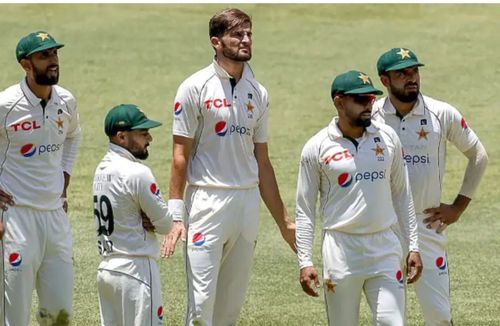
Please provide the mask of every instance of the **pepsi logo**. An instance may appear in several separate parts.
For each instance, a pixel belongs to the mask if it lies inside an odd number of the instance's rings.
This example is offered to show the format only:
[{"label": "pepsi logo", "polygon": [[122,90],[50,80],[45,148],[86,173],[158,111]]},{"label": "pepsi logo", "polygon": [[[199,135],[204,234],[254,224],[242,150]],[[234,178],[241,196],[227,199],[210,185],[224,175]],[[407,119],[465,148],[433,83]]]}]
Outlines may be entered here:
[{"label": "pepsi logo", "polygon": [[192,240],[193,245],[198,246],[196,247],[202,246],[205,242],[205,236],[201,233],[198,232],[193,235]]},{"label": "pepsi logo", "polygon": [[159,306],[157,310],[157,317],[161,320],[163,320],[163,306]]},{"label": "pepsi logo", "polygon": [[462,117],[461,122],[461,126],[463,129],[467,129],[468,127],[468,126],[465,119]]},{"label": "pepsi logo", "polygon": [[436,262],[436,267],[437,267],[441,270],[445,270],[447,266],[446,260],[441,256],[437,258],[435,264]]},{"label": "pepsi logo", "polygon": [[225,121],[220,121],[216,123],[215,127],[215,131],[217,135],[222,137],[226,135],[227,131],[228,131],[227,124]]},{"label": "pepsi logo", "polygon": [[27,144],[23,146],[22,146],[20,150],[21,155],[22,155],[25,157],[29,157],[33,156],[36,152],[36,146],[33,145],[35,144]]},{"label": "pepsi logo", "polygon": [[398,283],[402,284],[404,283],[403,274],[401,270],[398,270],[396,273],[396,279],[398,282]]},{"label": "pepsi logo", "polygon": [[350,186],[353,180],[352,176],[349,173],[345,172],[338,176],[338,182],[339,186],[344,187],[342,188],[348,187]]},{"label": "pepsi logo", "polygon": [[157,187],[156,183],[152,183],[150,187],[150,190],[153,194],[158,196],[160,194],[160,190],[159,187]]},{"label": "pepsi logo", "polygon": [[180,102],[175,102],[174,109],[174,115],[178,116],[179,115],[182,113],[183,109],[183,108]]},{"label": "pepsi logo", "polygon": [[15,253],[11,253],[9,256],[9,262],[11,266],[16,267],[20,266],[22,262],[22,257],[20,253],[16,252]]}]

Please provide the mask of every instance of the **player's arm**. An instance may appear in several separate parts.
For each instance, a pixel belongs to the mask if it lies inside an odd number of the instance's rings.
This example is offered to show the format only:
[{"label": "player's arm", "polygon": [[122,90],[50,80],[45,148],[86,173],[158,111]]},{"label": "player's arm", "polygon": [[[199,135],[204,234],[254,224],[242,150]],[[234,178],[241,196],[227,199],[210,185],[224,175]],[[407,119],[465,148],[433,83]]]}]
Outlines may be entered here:
[{"label": "player's arm", "polygon": [[408,283],[413,283],[417,281],[421,274],[423,267],[419,252],[418,241],[418,234],[416,217],[407,168],[402,155],[402,146],[399,139],[395,133],[392,138],[395,144],[394,156],[391,168],[391,192],[393,204],[404,239],[409,252],[406,258],[406,266]]},{"label": "player's arm", "polygon": [[484,147],[477,136],[468,126],[465,120],[455,108],[451,107],[448,111],[450,127],[446,138],[455,145],[466,157],[468,161],[461,188],[458,194],[452,204],[441,203],[439,207],[426,209],[424,212],[430,215],[423,221],[429,225],[436,221],[442,222],[435,232],[440,233],[449,225],[457,221],[468,206],[473,196],[479,185],[488,163],[488,156]]},{"label": "player's arm", "polygon": [[187,170],[189,159],[193,144],[193,139],[181,136],[173,135],[173,142],[171,169],[169,201],[169,206],[172,210],[174,215],[180,217],[174,223],[171,232],[165,236],[162,245],[161,253],[162,257],[170,257],[175,251],[176,244],[179,239],[185,240],[185,233],[186,231],[182,220],[185,218],[185,209],[183,200],[187,177]]},{"label": "player's arm", "polygon": [[299,281],[304,292],[311,296],[318,297],[317,289],[320,283],[318,275],[316,270],[313,266],[313,251],[315,223],[316,205],[320,184],[320,177],[318,164],[313,157],[308,154],[314,151],[307,150],[307,144],[303,151],[301,157],[297,184],[296,207],[296,238],[297,254],[300,272]]},{"label": "player's arm", "polygon": [[268,155],[268,148],[267,143],[254,143],[254,154],[258,163],[259,179],[259,188],[261,196],[263,200],[277,224],[284,239],[295,253],[296,252],[295,243],[295,224],[290,219],[288,213],[280,195],[273,167]]},{"label": "player's arm", "polygon": [[67,199],[67,192],[70,182],[70,177],[77,155],[81,141],[81,131],[78,111],[76,106],[76,102],[74,98],[70,98],[68,101],[68,106],[70,118],[67,134],[63,144],[62,163],[62,167],[64,175],[64,187],[61,196],[63,203],[63,207],[66,212],[68,208]]},{"label": "player's arm", "polygon": [[151,223],[156,233],[162,234],[166,234],[171,230],[172,226],[173,215],[163,197],[152,173],[148,167],[142,166],[141,168],[137,168],[129,176],[128,185],[129,183],[129,188],[137,199],[141,212],[141,216],[143,220],[143,225],[147,231],[151,231],[149,227]]}]

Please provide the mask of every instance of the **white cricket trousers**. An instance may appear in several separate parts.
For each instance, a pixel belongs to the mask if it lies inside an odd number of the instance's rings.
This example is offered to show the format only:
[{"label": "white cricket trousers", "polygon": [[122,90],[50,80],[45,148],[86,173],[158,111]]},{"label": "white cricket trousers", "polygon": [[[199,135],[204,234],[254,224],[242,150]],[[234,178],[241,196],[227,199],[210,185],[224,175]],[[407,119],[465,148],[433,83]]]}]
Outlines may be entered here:
[{"label": "white cricket trousers", "polygon": [[427,229],[422,220],[427,216],[422,214],[417,214],[419,233],[419,242],[420,252],[423,264],[423,269],[421,277],[414,285],[416,294],[423,314],[426,326],[453,326],[450,292],[449,268],[447,258],[447,239],[443,233],[437,234],[434,229]]},{"label": "white cricket trousers", "polygon": [[4,304],[1,308],[0,324],[7,326],[25,326],[29,325],[33,291],[36,286],[39,302],[37,317],[39,325],[68,325],[72,317],[73,285],[74,276],[73,267],[72,237],[68,218],[63,209],[43,211],[26,207],[12,206],[2,216],[6,231],[2,243],[1,253],[3,257],[3,268]]},{"label": "white cricket trousers", "polygon": [[216,326],[222,326],[235,325],[244,302],[248,285],[258,231],[260,204],[260,194],[258,188],[246,189],[229,189],[189,186],[186,192],[186,205],[188,209],[189,217],[187,223],[186,260],[188,291],[188,308],[185,325]]},{"label": "white cricket trousers", "polygon": [[322,247],[324,288],[328,322],[330,326],[359,326],[359,310],[362,290],[364,292],[373,315],[373,325],[396,326],[405,326],[405,294],[403,278],[401,267],[402,250],[399,240],[392,230],[388,229],[379,233],[358,235],[328,230],[323,231],[323,243]]},{"label": "white cricket trousers", "polygon": [[149,257],[135,257],[111,256],[103,259],[98,268],[97,279],[101,320],[101,325],[106,326],[155,326],[164,324],[160,277],[158,268],[155,260]]}]

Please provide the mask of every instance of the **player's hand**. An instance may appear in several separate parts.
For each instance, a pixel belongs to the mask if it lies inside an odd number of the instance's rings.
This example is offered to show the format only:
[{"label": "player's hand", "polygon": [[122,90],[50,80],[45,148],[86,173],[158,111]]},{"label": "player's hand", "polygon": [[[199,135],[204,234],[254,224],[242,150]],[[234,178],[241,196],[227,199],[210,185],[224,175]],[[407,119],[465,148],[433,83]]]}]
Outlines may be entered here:
[{"label": "player's hand", "polygon": [[182,241],[186,241],[186,230],[182,221],[174,221],[173,223],[172,230],[164,237],[161,248],[161,257],[168,258],[174,254],[176,245],[180,237]]},{"label": "player's hand", "polygon": [[2,189],[0,189],[0,209],[4,211],[7,211],[8,209],[8,205],[12,206],[15,204],[11,195]]},{"label": "player's hand", "polygon": [[141,214],[142,224],[143,228],[148,232],[155,232],[155,227],[147,215],[141,210]]},{"label": "player's hand", "polygon": [[317,272],[314,267],[310,266],[312,267],[305,267],[300,270],[300,283],[304,292],[309,295],[314,297],[318,297],[319,296],[317,290],[320,286],[320,283]]},{"label": "player's hand", "polygon": [[0,221],[0,240],[4,239],[3,238],[3,234],[4,236],[5,230],[4,225],[2,221]]},{"label": "player's hand", "polygon": [[63,203],[62,207],[66,214],[68,211],[68,203],[67,198],[63,197],[61,197],[61,199]]},{"label": "player's hand", "polygon": [[407,257],[407,264],[406,268],[407,272],[407,283],[411,284],[416,282],[420,277],[423,269],[423,266],[420,255],[418,252],[409,252],[408,256]]},{"label": "player's hand", "polygon": [[459,218],[462,213],[460,209],[452,204],[452,205],[441,203],[439,207],[424,209],[424,213],[430,215],[422,221],[427,224],[427,228],[436,228],[436,233],[441,233],[447,226],[456,222]]},{"label": "player's hand", "polygon": [[295,241],[295,231],[296,227],[294,223],[288,220],[288,221],[283,224],[284,225],[280,227],[280,231],[283,238],[294,252],[297,253],[297,251]]}]

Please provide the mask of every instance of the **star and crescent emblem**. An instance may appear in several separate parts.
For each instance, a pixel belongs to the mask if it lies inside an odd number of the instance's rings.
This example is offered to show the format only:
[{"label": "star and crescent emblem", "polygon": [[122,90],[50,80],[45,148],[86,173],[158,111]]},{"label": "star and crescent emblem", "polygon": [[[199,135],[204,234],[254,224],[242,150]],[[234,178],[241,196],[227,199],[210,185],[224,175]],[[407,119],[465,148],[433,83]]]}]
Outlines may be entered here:
[{"label": "star and crescent emblem", "polygon": [[427,135],[430,133],[426,131],[424,131],[426,130],[422,127],[420,131],[416,132],[418,136],[418,140],[423,139],[427,140]]},{"label": "star and crescent emblem", "polygon": [[49,40],[50,38],[49,34],[47,33],[46,33],[41,32],[36,35],[36,36],[40,38],[41,41]]},{"label": "star and crescent emblem", "polygon": [[399,52],[396,53],[399,54],[401,57],[401,59],[410,58],[411,58],[410,53],[410,51],[402,48],[401,47]]},{"label": "star and crescent emblem", "polygon": [[357,77],[362,80],[363,84],[371,84],[370,82],[370,78],[366,75],[362,73],[359,73],[361,74]]}]

